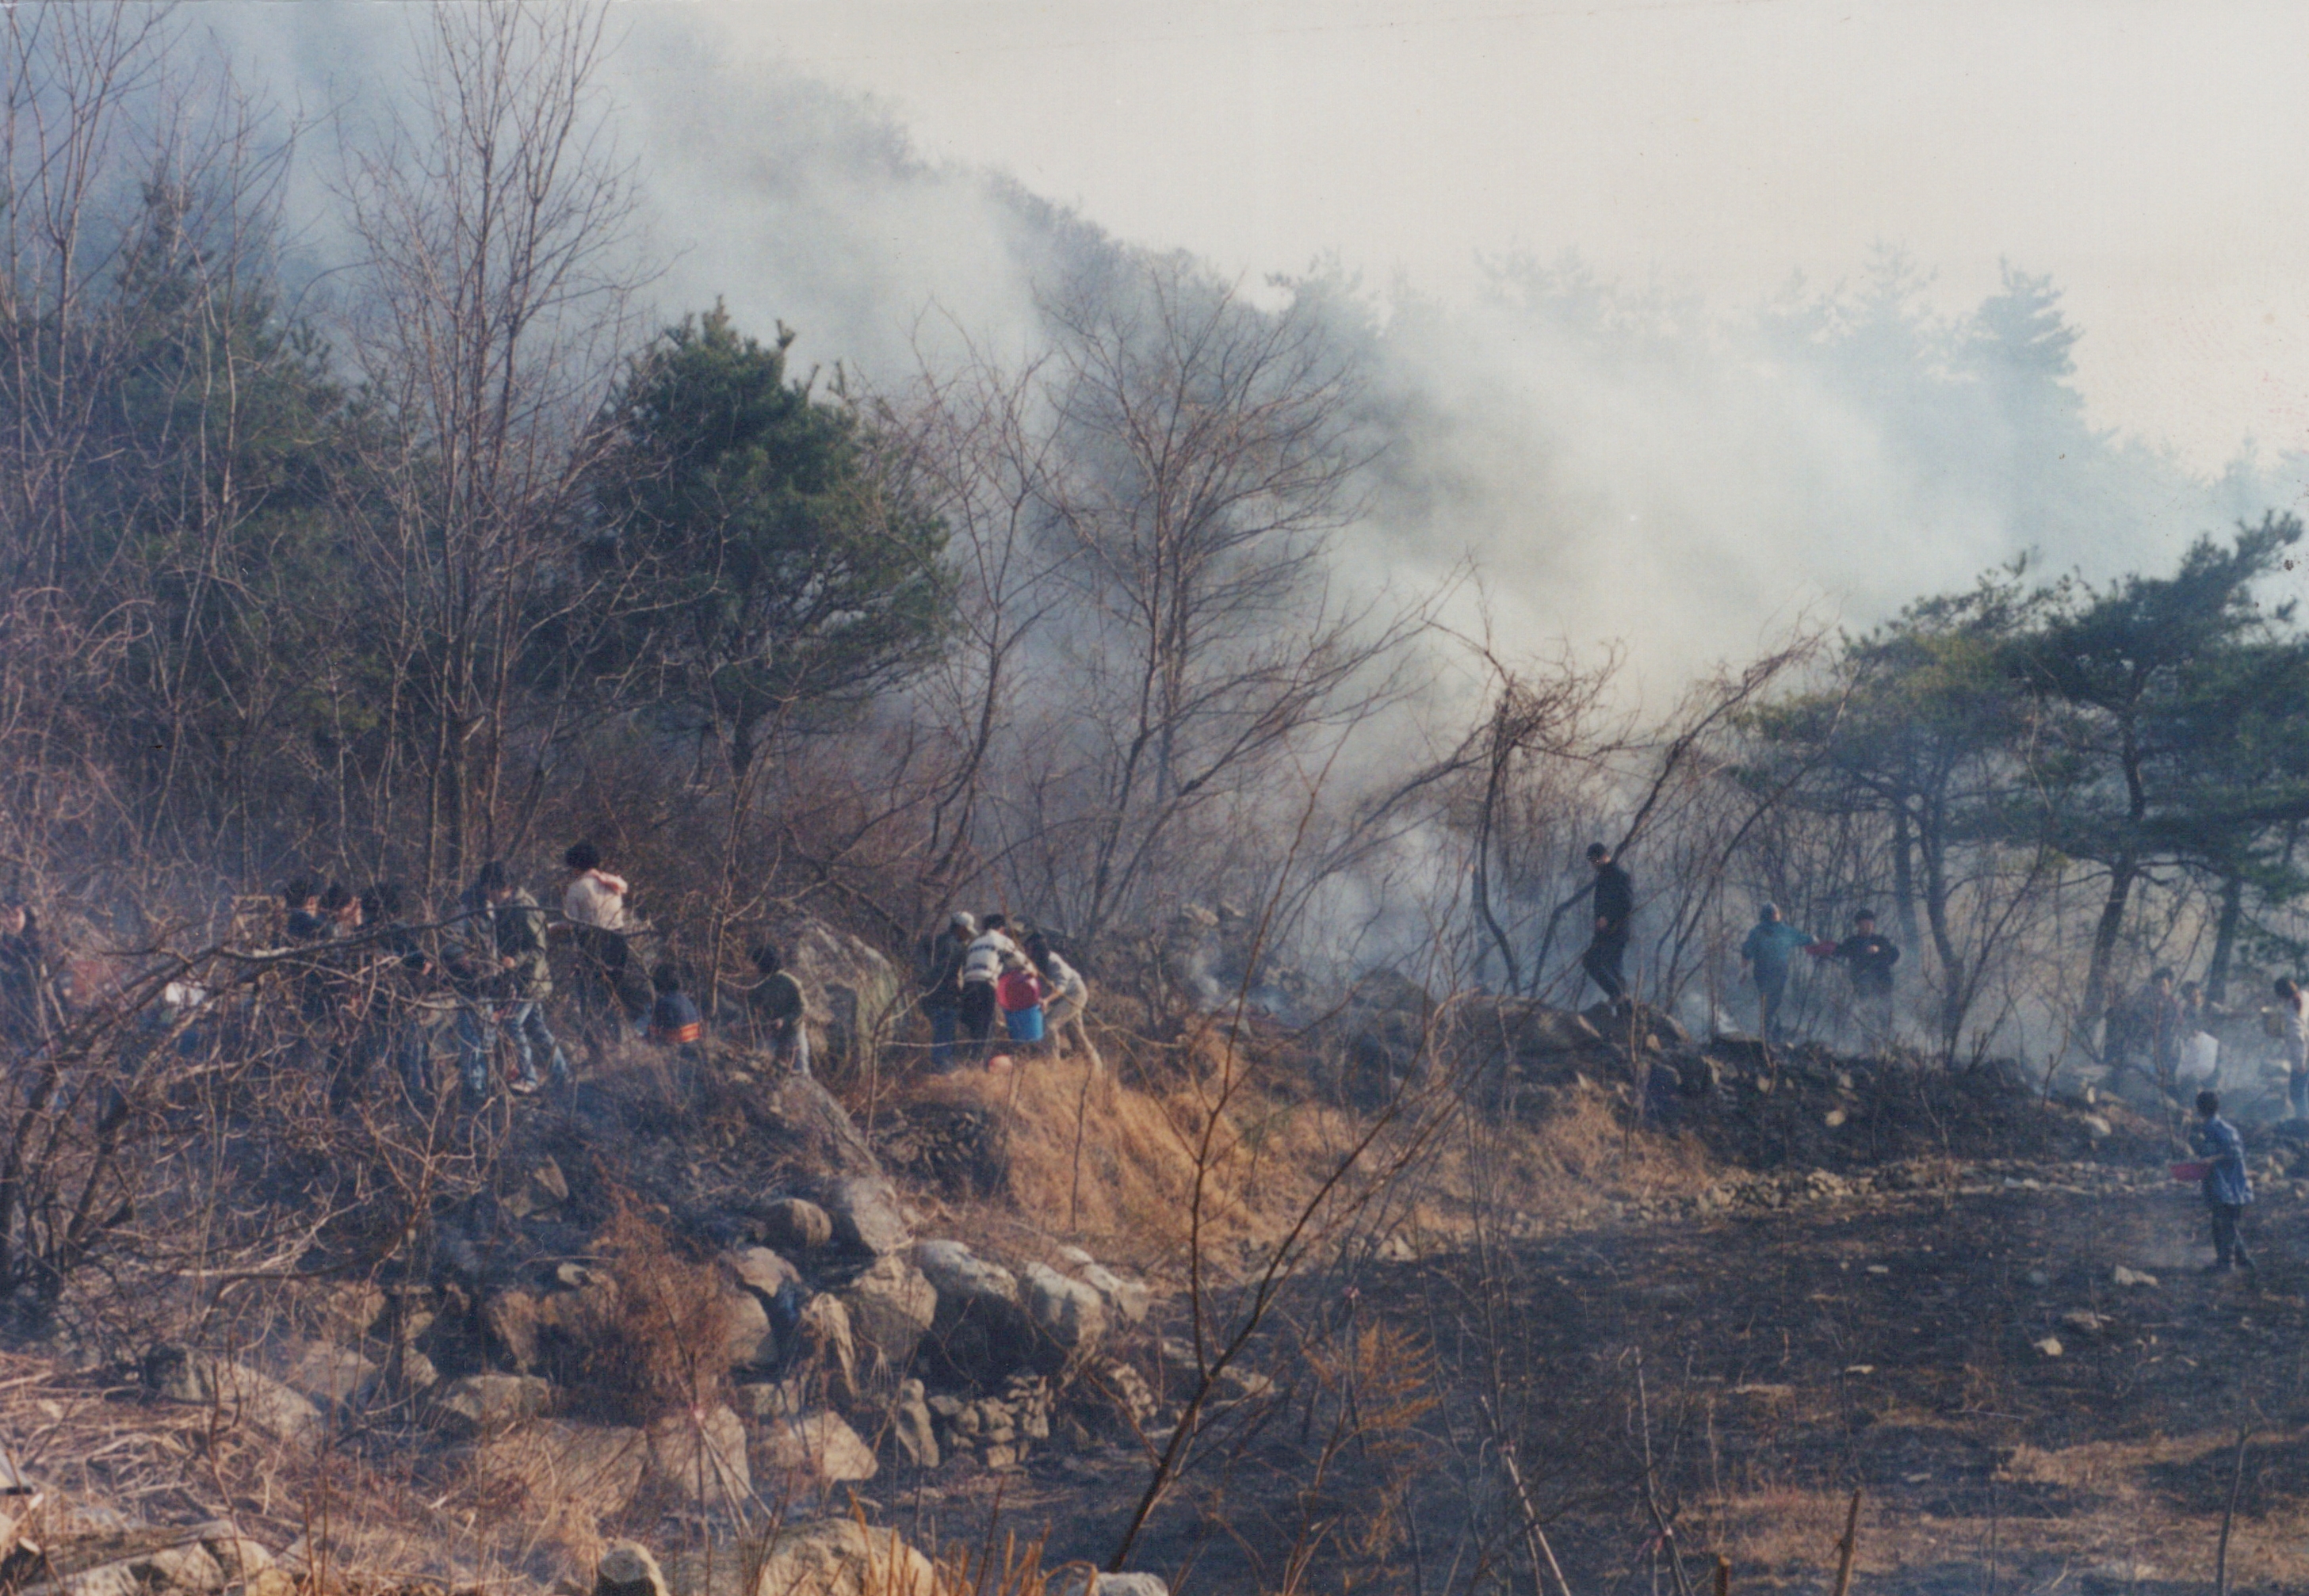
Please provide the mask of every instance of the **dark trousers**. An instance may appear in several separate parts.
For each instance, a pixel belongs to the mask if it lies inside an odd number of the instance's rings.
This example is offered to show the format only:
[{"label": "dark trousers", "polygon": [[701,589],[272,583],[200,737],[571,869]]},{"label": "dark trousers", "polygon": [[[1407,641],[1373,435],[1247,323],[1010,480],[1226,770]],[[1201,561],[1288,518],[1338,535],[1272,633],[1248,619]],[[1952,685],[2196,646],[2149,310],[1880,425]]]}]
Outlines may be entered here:
[{"label": "dark trousers", "polygon": [[960,990],[959,1018],[964,1033],[973,1043],[982,1047],[990,1039],[998,1010],[997,996],[994,985],[991,981],[971,981],[963,984]]},{"label": "dark trousers", "polygon": [[1604,993],[1607,1000],[1616,1003],[1625,996],[1626,985],[1621,966],[1628,944],[1628,935],[1624,931],[1617,933],[1597,933],[1582,956],[1582,964],[1587,975]]},{"label": "dark trousers", "polygon": [[1760,1033],[1767,1043],[1777,1045],[1781,1039],[1781,1015],[1788,979],[1786,969],[1771,975],[1760,970],[1757,973],[1760,1014]]},{"label": "dark trousers", "polygon": [[2241,1205],[2214,1203],[2209,1204],[2218,1268],[2227,1269],[2233,1266],[2249,1270],[2254,1267],[2238,1232],[2238,1225],[2243,1211]]}]

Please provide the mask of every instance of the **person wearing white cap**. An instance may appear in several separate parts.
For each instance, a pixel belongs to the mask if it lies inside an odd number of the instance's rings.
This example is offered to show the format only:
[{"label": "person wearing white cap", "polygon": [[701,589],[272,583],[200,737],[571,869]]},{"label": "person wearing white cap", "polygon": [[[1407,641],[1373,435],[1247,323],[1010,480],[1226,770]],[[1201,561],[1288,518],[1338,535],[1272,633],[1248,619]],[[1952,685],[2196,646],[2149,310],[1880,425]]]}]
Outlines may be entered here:
[{"label": "person wearing white cap", "polygon": [[967,950],[977,934],[977,921],[968,911],[953,911],[945,928],[922,939],[917,962],[921,990],[920,1002],[932,1026],[931,1062],[934,1070],[942,1073],[950,1068],[961,1004],[961,973]]}]

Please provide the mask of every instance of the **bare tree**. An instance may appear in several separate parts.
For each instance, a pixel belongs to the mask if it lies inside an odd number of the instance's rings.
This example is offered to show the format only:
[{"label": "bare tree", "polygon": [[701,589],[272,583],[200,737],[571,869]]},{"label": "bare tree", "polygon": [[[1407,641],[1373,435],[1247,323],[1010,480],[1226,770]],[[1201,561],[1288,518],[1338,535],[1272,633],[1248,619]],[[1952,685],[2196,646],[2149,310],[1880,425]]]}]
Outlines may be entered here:
[{"label": "bare tree", "polygon": [[1081,820],[1053,841],[1067,851],[1068,908],[1077,927],[1094,935],[1135,902],[1173,834],[1223,798],[1242,794],[1281,753],[1310,732],[1361,721],[1397,687],[1387,666],[1425,617],[1340,596],[1327,539],[1360,512],[1355,474],[1369,457],[1351,429],[1356,376],[1315,312],[1296,304],[1266,313],[1176,258],[1149,262],[1124,280],[1048,306],[1058,336],[1056,402],[1066,454],[1051,482],[1052,511],[1071,550],[1064,576],[1077,594],[1062,656],[1079,698],[1069,763],[1051,771],[1050,783]]},{"label": "bare tree", "polygon": [[[380,642],[395,662],[393,710],[408,728],[398,761],[423,773],[422,871],[428,887],[476,855],[500,850],[515,796],[506,789],[524,649],[542,625],[581,606],[583,596],[551,580],[569,568],[553,559],[579,515],[580,485],[601,442],[595,427],[630,328],[632,187],[598,113],[594,86],[603,53],[603,5],[434,7],[421,24],[418,108],[374,148],[347,151],[347,193],[353,226],[366,254],[364,309],[353,318],[353,352],[387,415],[382,453],[368,465],[370,491],[356,499],[378,582]],[[533,746],[551,741],[552,726],[530,733]]]}]

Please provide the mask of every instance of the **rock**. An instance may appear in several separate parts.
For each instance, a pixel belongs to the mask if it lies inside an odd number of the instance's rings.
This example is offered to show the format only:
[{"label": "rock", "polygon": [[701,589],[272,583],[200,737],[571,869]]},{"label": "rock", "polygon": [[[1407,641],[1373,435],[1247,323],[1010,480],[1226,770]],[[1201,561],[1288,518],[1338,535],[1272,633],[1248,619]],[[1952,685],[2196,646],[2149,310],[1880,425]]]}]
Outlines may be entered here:
[{"label": "rock", "polygon": [[228,1583],[249,1583],[261,1573],[274,1567],[274,1560],[269,1550],[259,1542],[234,1532],[229,1524],[216,1524],[218,1533],[204,1536],[203,1545],[222,1572]]},{"label": "rock", "polygon": [[1029,1264],[1022,1275],[1022,1304],[1035,1329],[1064,1352],[1072,1355],[1094,1346],[1106,1331],[1106,1310],[1098,1292],[1087,1284],[1073,1281],[1040,1264]]},{"label": "rock", "polygon": [[769,1203],[760,1216],[760,1232],[769,1247],[787,1255],[808,1254],[827,1245],[834,1236],[833,1221],[824,1208],[801,1198],[783,1198]]},{"label": "rock", "polygon": [[227,1581],[223,1570],[201,1543],[163,1549],[130,1560],[127,1566],[138,1583],[147,1590],[167,1590],[183,1592],[215,1592],[223,1591]]},{"label": "rock", "polygon": [[940,1295],[921,1272],[901,1256],[883,1255],[839,1293],[849,1313],[854,1345],[870,1370],[899,1371],[909,1366],[922,1339],[932,1326]]},{"label": "rock", "polygon": [[667,1583],[654,1556],[644,1546],[633,1540],[616,1540],[607,1545],[597,1565],[593,1596],[669,1596]]},{"label": "rock", "polygon": [[994,1382],[1034,1357],[1038,1341],[1020,1298],[1016,1278],[1007,1269],[975,1255],[966,1245],[949,1240],[921,1242],[915,1250],[916,1262],[937,1291],[937,1314],[932,1332],[930,1361],[942,1374],[981,1386]]},{"label": "rock", "polygon": [[311,1342],[291,1348],[278,1365],[278,1378],[290,1388],[323,1408],[336,1405],[358,1405],[370,1399],[383,1373],[377,1365],[358,1352],[329,1342]]},{"label": "rock", "polygon": [[[1134,1324],[1144,1323],[1151,1305],[1151,1291],[1145,1284],[1119,1276],[1094,1261],[1077,1267],[1077,1276],[1097,1292],[1110,1316]],[[1388,1239],[1408,1241],[1405,1238],[1395,1237]]]},{"label": "rock", "polygon": [[1086,1574],[1072,1572],[1051,1581],[1048,1588],[1051,1596],[1170,1596],[1168,1585],[1159,1576],[1146,1573],[1117,1574],[1094,1571]]},{"label": "rock", "polygon": [[752,1291],[731,1288],[724,1290],[721,1298],[728,1318],[727,1358],[732,1368],[745,1368],[774,1363],[779,1351],[765,1304]]},{"label": "rock", "polygon": [[869,1529],[850,1517],[836,1517],[776,1534],[765,1553],[752,1596],[937,1596],[936,1574],[929,1559],[889,1529]]},{"label": "rock", "polygon": [[891,962],[876,948],[817,919],[809,918],[782,929],[786,967],[798,978],[805,995],[804,1022],[810,1031],[813,1054],[822,1072],[834,1074],[863,1073],[873,1066],[904,1009],[904,991]]},{"label": "rock", "polygon": [[781,1381],[742,1384],[733,1389],[733,1403],[741,1415],[759,1422],[799,1417],[808,1410],[807,1381],[800,1376]]},{"label": "rock", "polygon": [[544,1378],[527,1375],[486,1374],[461,1377],[435,1386],[430,1394],[431,1406],[449,1428],[475,1436],[495,1432],[543,1414],[549,1404],[553,1389]]},{"label": "rock", "polygon": [[836,1296],[821,1292],[805,1305],[796,1324],[797,1335],[807,1352],[826,1368],[828,1381],[845,1394],[854,1394],[857,1352],[847,1306]]},{"label": "rock", "polygon": [[2032,1343],[2035,1349],[2046,1359],[2058,1359],[2063,1355],[2063,1346],[2057,1337],[2048,1335]]},{"label": "rock", "polygon": [[891,1433],[900,1451],[909,1463],[922,1470],[935,1469],[940,1464],[941,1457],[922,1381],[909,1379],[900,1384],[898,1397],[892,1410]]},{"label": "rock", "polygon": [[2097,1141],[2106,1139],[2114,1134],[2114,1128],[2109,1119],[2096,1114],[2080,1115],[2080,1123],[2092,1139]]},{"label": "rock", "polygon": [[2156,1276],[2119,1265],[2113,1270],[2112,1282],[2120,1288],[2157,1289],[2159,1283]]},{"label": "rock", "polygon": [[919,1243],[914,1251],[915,1264],[937,1291],[941,1304],[956,1309],[982,1301],[1015,1304],[1017,1299],[1017,1280],[1007,1269],[976,1256],[966,1244],[950,1240],[930,1240]]},{"label": "rock", "polygon": [[752,1493],[744,1426],[729,1407],[717,1405],[701,1412],[692,1410],[670,1414],[649,1425],[645,1431],[646,1460],[642,1477],[642,1491],[663,1501],[718,1506],[744,1499]]},{"label": "rock", "polygon": [[388,1300],[383,1290],[367,1281],[344,1281],[329,1290],[322,1298],[322,1327],[325,1334],[357,1342],[369,1335],[385,1312]]},{"label": "rock", "polygon": [[834,1413],[821,1410],[791,1419],[776,1419],[765,1426],[759,1447],[766,1463],[789,1474],[805,1475],[823,1483],[855,1482],[872,1479],[878,1468],[873,1454],[848,1423]]},{"label": "rock", "polygon": [[895,1188],[886,1178],[852,1177],[835,1181],[826,1191],[823,1206],[831,1221],[834,1238],[845,1247],[879,1255],[901,1252],[912,1243],[911,1233],[900,1208]]},{"label": "rock", "polygon": [[[800,1272],[784,1256],[766,1247],[750,1247],[734,1249],[722,1256],[725,1265],[739,1285],[761,1297],[765,1304],[774,1300],[783,1286],[801,1282]],[[801,1204],[813,1210],[823,1221],[825,1215],[812,1204]],[[830,1238],[830,1221],[826,1221],[825,1234]]]},{"label": "rock", "polygon": [[2106,1331],[2111,1322],[2107,1316],[2086,1310],[2072,1310],[2063,1315],[2060,1322],[2063,1326],[2086,1335],[2097,1335]]},{"label": "rock", "polygon": [[757,1054],[709,1039],[704,1045],[709,1072],[768,1076],[754,1084],[730,1088],[733,1105],[744,1114],[750,1134],[749,1157],[766,1163],[771,1179],[765,1189],[776,1190],[784,1185],[834,1177],[877,1178],[883,1172],[876,1153],[839,1101],[813,1077],[766,1069],[765,1061]]},{"label": "rock", "polygon": [[515,1488],[529,1505],[554,1512],[581,1512],[597,1519],[612,1518],[630,1506],[639,1488],[646,1458],[646,1441],[641,1429],[625,1427],[545,1420],[497,1431],[481,1440],[474,1454],[473,1474],[489,1488]]},{"label": "rock", "polygon": [[242,1366],[175,1343],[159,1343],[148,1350],[141,1365],[145,1385],[167,1400],[216,1407],[232,1419],[244,1420],[282,1439],[300,1443],[318,1440],[326,1424],[316,1404],[285,1384]]},{"label": "rock", "polygon": [[540,1357],[540,1306],[538,1298],[528,1291],[503,1290],[490,1294],[484,1301],[483,1318],[491,1342],[522,1373],[531,1373],[538,1367]]}]

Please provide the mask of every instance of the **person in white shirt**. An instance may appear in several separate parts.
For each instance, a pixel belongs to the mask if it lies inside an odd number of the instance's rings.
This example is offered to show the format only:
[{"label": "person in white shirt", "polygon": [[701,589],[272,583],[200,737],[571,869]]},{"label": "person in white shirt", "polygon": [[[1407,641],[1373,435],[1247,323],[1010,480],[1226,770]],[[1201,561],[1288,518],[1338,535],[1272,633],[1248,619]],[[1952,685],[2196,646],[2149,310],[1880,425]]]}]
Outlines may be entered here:
[{"label": "person in white shirt", "polygon": [[999,1008],[996,986],[1007,958],[1019,955],[1020,950],[1007,932],[1005,917],[992,913],[982,919],[981,934],[965,949],[960,979],[960,1018],[962,1029],[983,1061],[992,1034]]},{"label": "person in white shirt", "polygon": [[1103,1071],[1103,1059],[1082,1021],[1088,1001],[1087,984],[1078,971],[1052,949],[1042,935],[1029,936],[1025,951],[1049,985],[1051,995],[1046,1003],[1046,1025],[1055,1057],[1066,1057],[1077,1045],[1089,1060],[1094,1074]]},{"label": "person in white shirt", "polygon": [[582,841],[566,850],[563,860],[572,877],[563,897],[563,915],[574,934],[578,977],[575,984],[580,1031],[598,1046],[602,1040],[618,1040],[627,1024],[639,1022],[622,996],[630,953],[626,936],[627,882],[601,868],[601,857],[596,846]]}]

